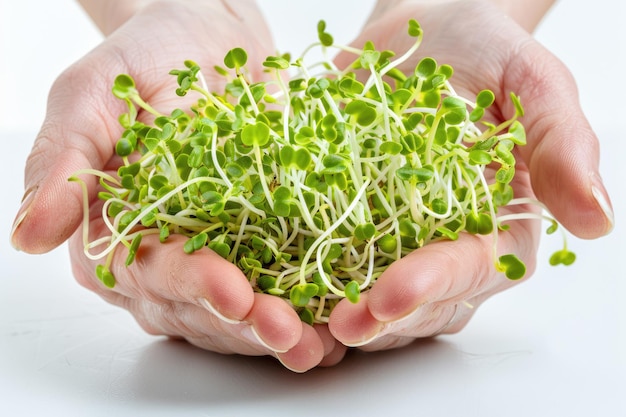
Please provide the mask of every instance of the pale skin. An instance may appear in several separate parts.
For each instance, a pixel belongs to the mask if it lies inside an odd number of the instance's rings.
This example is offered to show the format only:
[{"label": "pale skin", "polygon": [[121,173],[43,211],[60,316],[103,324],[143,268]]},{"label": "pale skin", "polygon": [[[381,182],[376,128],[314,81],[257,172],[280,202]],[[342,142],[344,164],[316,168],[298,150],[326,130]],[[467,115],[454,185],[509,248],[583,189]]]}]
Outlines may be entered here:
[{"label": "pale skin", "polygon": [[[489,239],[465,235],[457,241],[428,245],[392,265],[357,305],[342,301],[332,314],[329,325],[303,325],[291,307],[277,297],[255,293],[238,269],[207,249],[187,256],[182,249],[182,238],[174,236],[165,245],[147,236],[133,266],[124,267],[125,252],[119,251],[112,268],[118,282],[114,289],[104,288],[94,276],[95,264],[84,257],[80,233],[81,189],[67,180],[78,168],[114,169],[119,162],[114,156],[114,144],[121,130],[116,120],[124,106],[110,94],[110,83],[119,72],[133,75],[144,98],[158,109],[170,110],[174,79],[166,73],[191,58],[207,69],[220,62],[227,50],[238,45],[248,50],[251,69],[274,51],[271,36],[254,1],[106,1],[84,0],[80,2],[106,37],[103,43],[63,73],[50,91],[48,112],[25,169],[25,198],[16,218],[11,239],[15,248],[30,253],[44,253],[69,239],[73,270],[78,282],[110,302],[129,310],[147,332],[181,338],[205,349],[223,353],[275,356],[285,367],[298,372],[339,363],[350,345],[367,350],[391,349],[440,332],[460,331],[483,300],[513,285],[494,270]],[[549,1],[478,0],[474,1],[379,1],[355,45],[371,40],[381,49],[405,50],[409,42],[404,28],[409,16],[418,20],[425,30],[424,53],[455,67],[454,82],[460,92],[469,95],[490,87],[500,99],[490,117],[496,120],[514,111],[506,99],[510,90],[521,96],[527,113],[522,121],[527,127],[529,144],[520,152],[519,175],[515,182],[516,196],[537,196],[570,232],[583,238],[597,238],[611,231],[613,221],[612,208],[598,171],[598,141],[580,109],[574,81],[566,68],[529,35],[553,2]],[[501,235],[501,251],[517,253],[533,272],[540,231],[537,221],[512,222],[512,232]],[[104,231],[102,222],[93,217],[90,227],[94,234]],[[219,88],[219,79],[208,79],[210,86]],[[473,70],[482,64],[484,71]]]}]

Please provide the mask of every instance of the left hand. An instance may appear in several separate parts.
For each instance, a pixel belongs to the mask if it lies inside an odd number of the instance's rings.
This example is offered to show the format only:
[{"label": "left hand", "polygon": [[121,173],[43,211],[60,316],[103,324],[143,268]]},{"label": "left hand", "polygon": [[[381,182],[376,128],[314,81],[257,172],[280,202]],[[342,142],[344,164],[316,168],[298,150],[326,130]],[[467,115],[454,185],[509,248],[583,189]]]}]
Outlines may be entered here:
[{"label": "left hand", "polygon": [[[408,18],[415,18],[424,30],[424,41],[412,63],[413,67],[422,56],[433,56],[438,62],[452,65],[456,72],[450,81],[461,96],[473,97],[482,89],[492,89],[497,99],[488,117],[500,122],[514,113],[508,94],[513,91],[521,97],[527,114],[521,120],[526,127],[528,144],[517,153],[516,178],[512,184],[516,197],[538,198],[570,232],[582,238],[597,238],[609,232],[613,222],[611,205],[598,173],[598,141],[581,110],[573,77],[563,64],[510,18],[487,1],[451,1],[440,3],[416,0],[403,2],[373,15],[354,44],[358,46],[371,39],[378,50],[405,51],[412,41],[406,33]],[[338,340],[349,346],[359,346],[365,350],[378,350],[403,346],[418,338],[459,331],[466,325],[479,305],[491,296],[519,282],[509,280],[495,269],[490,237],[462,234],[457,241],[445,241],[427,245],[391,265],[356,305],[344,300],[337,305],[330,318],[329,329]],[[534,272],[541,229],[538,221],[523,220],[510,223],[510,230],[499,234],[498,249],[500,254],[513,253],[519,256],[527,266],[526,278]],[[531,207],[500,208],[499,214],[506,214],[513,210],[535,210]],[[337,61],[340,66],[350,62],[351,56],[339,56]],[[404,72],[413,70],[405,64]]]}]

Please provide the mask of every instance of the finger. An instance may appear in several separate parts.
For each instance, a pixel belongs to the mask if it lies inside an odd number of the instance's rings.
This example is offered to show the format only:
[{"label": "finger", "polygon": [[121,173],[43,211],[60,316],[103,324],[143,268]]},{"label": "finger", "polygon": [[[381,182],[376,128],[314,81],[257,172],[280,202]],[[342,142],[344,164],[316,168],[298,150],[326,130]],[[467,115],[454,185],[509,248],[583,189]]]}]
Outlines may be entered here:
[{"label": "finger", "polygon": [[187,255],[182,248],[187,238],[180,235],[171,235],[165,243],[160,242],[158,236],[153,234],[145,236],[132,264],[126,267],[125,261],[128,251],[123,246],[115,250],[110,269],[116,280],[114,288],[107,288],[96,278],[95,271],[96,265],[105,261],[93,261],[83,255],[83,244],[78,232],[70,241],[70,250],[74,255],[73,272],[78,281],[88,288],[104,295],[113,292],[131,299],[144,299],[157,304],[177,302],[194,304],[208,309],[226,321],[238,322],[248,316],[254,302],[254,295],[251,287],[244,275],[235,265],[225,260],[208,248]]},{"label": "finger", "polygon": [[330,315],[328,327],[332,335],[339,341],[347,346],[353,347],[362,346],[367,344],[377,337],[383,328],[383,323],[371,314],[368,304],[369,293],[367,292],[361,295],[359,302],[354,304],[349,301],[344,299],[336,305]]},{"label": "finger", "polygon": [[251,311],[241,323],[226,322],[222,320],[215,320],[215,316],[210,314],[201,326],[192,326],[197,336],[206,337],[210,346],[221,346],[223,352],[251,355],[269,355],[276,356],[280,353],[286,353],[300,344],[312,343],[308,348],[321,356],[324,352],[323,347],[320,348],[321,340],[309,336],[304,340],[302,323],[293,309],[278,297],[257,293]]},{"label": "finger", "polygon": [[319,364],[319,366],[328,367],[336,365],[344,358],[347,351],[347,347],[335,339],[326,324],[314,324],[314,328],[321,340],[324,348],[324,356],[322,360]]},{"label": "finger", "polygon": [[609,232],[615,223],[610,199],[601,179],[599,171],[599,142],[582,111],[574,79],[564,65],[536,42],[526,42],[514,56],[506,71],[504,87],[506,91],[514,91],[522,98],[526,113],[522,120],[527,129],[528,144],[520,150],[530,170],[533,189],[537,197],[546,204],[552,214],[572,233],[582,238],[596,238]]},{"label": "finger", "polygon": [[[519,281],[511,281],[502,273],[495,270],[491,240],[484,237],[466,234],[461,234],[457,241],[431,243],[413,252],[401,260],[392,264],[378,280],[371,290],[368,299],[368,307],[373,317],[382,322],[391,322],[400,320],[414,313],[425,305],[440,302],[459,303],[486,292],[493,293],[506,289]],[[502,253],[514,253],[524,261],[527,269],[526,276],[530,276],[535,267],[536,242],[538,233],[533,233],[527,228],[518,226],[516,231],[512,229],[500,235],[499,246]],[[524,242],[525,238],[529,242],[519,246],[516,242]]]},{"label": "finger", "polygon": [[[312,340],[312,336],[303,334],[304,329],[300,319],[294,310],[282,299],[278,297],[266,294],[258,294],[257,292],[253,306],[249,314],[245,319],[246,322],[251,324],[254,333],[259,339],[264,344],[276,352],[286,352],[292,349],[298,344],[305,344]],[[319,342],[320,346],[317,345],[311,349],[320,351],[316,353],[323,356],[324,350],[320,340]],[[306,337],[306,341],[302,339]]]},{"label": "finger", "polygon": [[[46,117],[26,164],[24,181],[26,193],[14,224],[11,239],[13,246],[20,250],[31,253],[42,253],[52,249],[68,239],[78,225],[82,214],[82,197],[80,187],[67,181],[77,170],[90,167],[102,168],[113,152],[111,137],[116,136],[117,118],[105,111],[114,112],[120,104],[115,102],[109,91],[112,78],[104,76],[102,65],[92,66],[92,58],[88,57],[69,69],[58,78],[51,89]],[[94,184],[92,178],[88,184]]]},{"label": "finger", "polygon": [[277,353],[276,356],[285,367],[295,372],[301,373],[307,371],[320,364],[324,356],[324,345],[315,329],[310,325],[300,322],[302,337],[295,346],[285,353]]},{"label": "finger", "polygon": [[276,356],[276,352],[258,337],[251,324],[245,322],[235,323],[222,321],[210,311],[192,304],[175,302],[158,304],[142,299],[131,299],[118,294],[119,305],[132,313],[142,328],[147,332],[154,335],[165,335],[171,337],[183,339],[198,347],[215,352],[226,354],[238,354],[250,356]]},{"label": "finger", "polygon": [[[298,314],[283,300],[274,296],[254,293],[250,284],[241,271],[233,264],[227,261],[208,248],[187,255],[182,248],[187,239],[180,235],[171,235],[165,243],[161,243],[157,235],[148,233],[144,238],[132,264],[126,267],[125,261],[128,250],[124,247],[116,249],[110,268],[115,277],[115,288],[109,289],[98,281],[94,273],[97,262],[79,256],[74,272],[79,282],[106,297],[111,297],[112,291],[129,299],[144,300],[156,304],[184,303],[199,306],[209,311],[223,322],[236,325],[243,321],[251,325],[246,334],[249,340],[253,340],[273,351],[286,351],[291,348],[300,340],[302,331]],[[71,249],[75,254],[83,250],[82,242],[77,236],[71,239]]]}]

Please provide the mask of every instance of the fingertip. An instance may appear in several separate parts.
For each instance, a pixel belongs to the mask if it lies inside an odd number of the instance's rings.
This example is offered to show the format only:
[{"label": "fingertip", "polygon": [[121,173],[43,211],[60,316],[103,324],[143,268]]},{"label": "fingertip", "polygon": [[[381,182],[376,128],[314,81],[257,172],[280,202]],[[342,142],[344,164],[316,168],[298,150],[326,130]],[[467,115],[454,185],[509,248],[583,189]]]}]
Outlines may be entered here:
[{"label": "fingertip", "polygon": [[[441,280],[437,278],[442,275],[433,270],[441,264],[435,262],[424,265],[423,273],[416,280],[415,275],[415,257],[423,254],[414,252],[402,261],[392,263],[369,291],[368,304],[370,312],[376,319],[382,322],[390,322],[399,320],[409,315],[425,303],[437,297],[441,292],[439,288]],[[419,250],[425,252],[423,248]]]},{"label": "fingertip", "polygon": [[172,300],[197,304],[207,309],[225,322],[236,323],[244,320],[249,314],[255,302],[254,293],[248,281],[239,268],[208,248],[188,254],[182,249],[188,237],[172,234],[165,242],[161,242],[157,234],[147,234],[143,239],[134,261],[129,267],[125,265],[126,250],[121,251],[119,261],[115,263],[115,275],[128,282],[128,286],[136,287],[138,282],[145,290],[144,295],[151,295],[161,299]]},{"label": "fingertip", "polygon": [[611,200],[604,184],[598,172],[597,154],[597,144],[592,137],[584,146],[581,142],[575,146],[563,144],[558,141],[548,141],[544,140],[538,149],[541,153],[532,160],[531,171],[531,178],[534,190],[539,200],[545,204],[551,214],[572,234],[583,239],[593,239],[606,235],[613,229],[615,220]]},{"label": "fingertip", "polygon": [[286,352],[294,347],[300,341],[303,336],[302,323],[295,311],[282,299],[271,295],[255,293],[254,296],[254,303],[250,312],[244,320],[252,325],[257,336],[264,345],[276,352]]},{"label": "fingertip", "polygon": [[69,184],[68,179],[71,174],[67,171],[72,166],[63,160],[58,162],[61,165],[48,174],[41,182],[27,188],[12,226],[10,237],[11,244],[17,250],[33,254],[39,254],[47,252],[57,247],[66,241],[77,229],[83,216],[80,190]]},{"label": "fingertip", "polygon": [[345,356],[348,348],[334,338],[326,324],[315,324],[313,327],[318,334],[324,346],[324,357],[318,365],[322,367],[329,367],[338,364]]},{"label": "fingertip", "polygon": [[599,175],[600,174],[592,174],[592,181],[591,192],[602,215],[600,218],[605,221],[596,229],[599,233],[591,237],[599,237],[608,234],[613,230],[615,223],[615,218],[613,209],[609,195]]},{"label": "fingertip", "polygon": [[358,303],[352,303],[346,299],[343,300],[336,305],[331,314],[328,327],[331,334],[340,342],[347,346],[352,347],[360,346],[367,343],[378,336],[383,327],[383,323],[375,318],[368,309],[368,294],[361,294],[361,298]]},{"label": "fingertip", "polygon": [[277,354],[276,357],[287,369],[297,373],[303,373],[313,368],[321,363],[324,358],[325,351],[324,344],[315,329],[309,325],[300,321],[301,337],[296,344],[286,352]]}]

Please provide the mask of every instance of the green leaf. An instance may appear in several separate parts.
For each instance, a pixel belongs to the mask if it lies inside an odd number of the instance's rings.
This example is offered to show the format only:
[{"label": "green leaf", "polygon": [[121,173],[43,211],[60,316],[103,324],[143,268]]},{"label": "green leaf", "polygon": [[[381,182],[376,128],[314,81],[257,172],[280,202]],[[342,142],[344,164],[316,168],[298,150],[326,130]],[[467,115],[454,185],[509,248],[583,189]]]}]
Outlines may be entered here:
[{"label": "green leaf", "polygon": [[391,155],[396,155],[400,153],[403,149],[403,147],[401,144],[394,142],[383,142],[380,146],[380,151],[383,153]]},{"label": "green leaf", "polygon": [[484,108],[480,107],[476,107],[471,111],[470,116],[470,121],[474,123],[477,122],[484,116],[485,112]]},{"label": "green leaf", "polygon": [[549,260],[550,265],[555,266],[560,264],[568,266],[574,263],[576,259],[576,254],[566,249],[562,249],[552,254]]},{"label": "green leaf", "polygon": [[123,99],[127,99],[132,96],[137,94],[135,83],[133,79],[130,75],[124,74],[120,74],[115,78],[112,90],[113,94],[118,98]]},{"label": "green leaf", "polygon": [[392,253],[396,251],[397,247],[397,239],[393,236],[390,234],[386,234],[379,238],[377,241],[378,246],[381,250],[382,251],[386,253]]},{"label": "green leaf", "polygon": [[233,69],[237,69],[242,67],[246,65],[247,59],[247,54],[245,50],[241,48],[237,47],[229,50],[224,58],[224,63],[228,68]]},{"label": "green leaf", "polygon": [[495,96],[493,92],[490,90],[482,90],[477,96],[476,101],[476,105],[479,107],[484,109],[489,107],[493,104],[495,100]]},{"label": "green leaf", "polygon": [[398,225],[401,236],[405,237],[409,237],[413,238],[417,237],[417,228],[416,230],[417,225],[416,225],[409,219],[404,218],[400,221]]},{"label": "green leaf", "polygon": [[118,156],[122,157],[126,157],[132,154],[132,153],[135,149],[133,144],[128,138],[122,137],[117,142],[115,147],[115,151]]},{"label": "green leaf", "polygon": [[290,188],[286,186],[280,186],[275,189],[273,193],[274,199],[278,201],[291,199],[290,198],[292,197],[292,192]]},{"label": "green leaf", "polygon": [[515,116],[518,117],[523,117],[524,115],[524,110],[519,97],[512,92],[511,91],[510,96],[515,108]]},{"label": "green leaf", "polygon": [[257,123],[246,125],[242,130],[241,135],[241,139],[243,143],[247,146],[259,146],[261,147],[267,144],[270,138],[270,129],[268,125],[262,122],[255,122]]},{"label": "green leaf", "polygon": [[308,283],[306,284],[299,284],[295,285],[291,288],[289,298],[293,305],[299,307],[303,307],[307,305],[312,297],[316,296],[318,292],[319,288],[316,284],[312,283]]},{"label": "green leaf", "polygon": [[345,113],[356,116],[356,121],[359,125],[364,126],[368,126],[373,123],[376,119],[378,115],[377,111],[370,105],[361,100],[353,100],[348,103],[345,108]]},{"label": "green leaf", "polygon": [[334,243],[332,243],[327,253],[325,259],[330,261],[334,260],[338,258],[342,255],[343,249],[341,245]]},{"label": "green leaf", "polygon": [[413,180],[419,183],[429,181],[434,175],[434,169],[430,166],[425,166],[420,168],[416,168],[406,165],[396,170],[396,176],[400,179],[405,181],[409,181]]},{"label": "green leaf", "polygon": [[443,236],[453,241],[454,241],[458,239],[458,233],[451,230],[445,227],[438,227],[436,230]]},{"label": "green leaf", "polygon": [[319,99],[323,97],[325,91],[329,88],[330,84],[329,80],[325,78],[320,78],[310,83],[306,90],[307,94],[311,97]]},{"label": "green leaf", "polygon": [[302,170],[306,170],[312,162],[312,157],[310,152],[305,148],[301,148],[296,150],[293,160],[294,165]]},{"label": "green leaf", "polygon": [[359,58],[362,67],[367,68],[376,65],[380,57],[380,52],[376,51],[364,51]]},{"label": "green leaf", "polygon": [[272,68],[282,70],[289,68],[290,65],[288,61],[282,57],[270,56],[268,56],[265,60],[262,65],[268,68]]},{"label": "green leaf", "polygon": [[476,149],[469,151],[469,159],[471,164],[478,165],[488,165],[492,160],[491,155],[487,151]]},{"label": "green leaf", "polygon": [[160,229],[159,234],[159,240],[162,244],[163,243],[166,241],[170,234],[169,228],[167,225],[163,225]]},{"label": "green leaf", "polygon": [[552,220],[550,225],[546,231],[546,234],[550,235],[551,234],[555,233],[558,229],[558,223],[556,220]]},{"label": "green leaf", "polygon": [[231,249],[229,245],[223,242],[215,241],[211,241],[207,244],[208,248],[212,250],[222,257],[222,258],[226,259],[230,253]]},{"label": "green leaf", "polygon": [[509,133],[511,136],[510,140],[516,144],[522,146],[526,144],[526,134],[524,126],[520,122],[516,120],[512,124],[509,128]]},{"label": "green leaf", "polygon": [[295,142],[300,145],[306,145],[310,143],[313,137],[314,138],[315,137],[315,133],[313,129],[309,126],[303,126],[299,130],[294,137]]},{"label": "green leaf", "polygon": [[185,253],[190,254],[204,247],[208,241],[208,237],[207,233],[203,232],[196,235],[188,239],[185,243],[183,249]]},{"label": "green leaf", "polygon": [[312,279],[313,283],[317,285],[318,287],[318,291],[316,295],[319,297],[327,296],[328,292],[328,288],[321,276],[319,272],[315,272],[317,273],[314,273]]},{"label": "green leaf", "polygon": [[348,95],[358,95],[362,93],[365,86],[360,82],[350,77],[345,77],[338,83],[339,90],[343,92]]},{"label": "green leaf", "polygon": [[132,264],[133,263],[142,240],[142,234],[138,233],[133,239],[131,242],[126,260],[125,265],[128,266]]},{"label": "green leaf", "polygon": [[350,302],[354,304],[358,302],[360,297],[360,290],[358,282],[354,281],[351,281],[346,285],[344,290],[346,297]]},{"label": "green leaf", "polygon": [[445,114],[444,118],[447,123],[456,125],[461,123],[465,120],[467,113],[467,108],[464,102],[458,98],[449,96],[442,99],[442,108]]},{"label": "green leaf", "polygon": [[242,166],[237,163],[229,163],[225,166],[225,170],[230,177],[233,178],[238,178],[243,177],[246,172],[246,171]]},{"label": "green leaf", "polygon": [[513,167],[503,167],[497,170],[495,178],[497,182],[504,184],[509,184],[512,180],[515,175],[515,168]]},{"label": "green leaf", "polygon": [[324,20],[320,20],[318,23],[317,27],[318,37],[323,46],[327,46],[327,47],[332,45],[334,41],[332,36],[325,30],[326,28],[326,23]]},{"label": "green leaf", "polygon": [[323,164],[326,169],[330,171],[327,172],[340,172],[344,171],[347,167],[346,166],[346,161],[344,157],[340,155],[336,154],[329,154],[324,157],[322,161]]},{"label": "green leaf", "polygon": [[116,281],[114,276],[109,269],[102,265],[98,265],[96,268],[96,275],[99,280],[108,288],[114,288]]},{"label": "green leaf", "polygon": [[154,190],[158,190],[165,186],[169,184],[169,181],[167,177],[163,175],[157,174],[150,178],[149,184]]},{"label": "green leaf", "polygon": [[421,59],[415,69],[415,75],[421,78],[427,78],[434,74],[437,68],[437,63],[435,59],[430,57],[426,57]]},{"label": "green leaf", "polygon": [[438,198],[436,198],[431,201],[431,207],[434,212],[438,214],[445,214],[447,211],[448,206],[446,202],[442,199]]},{"label": "green leaf", "polygon": [[523,278],[526,272],[526,267],[524,263],[517,256],[513,254],[507,254],[499,257],[497,264],[497,268],[500,272],[504,272],[507,278],[511,280],[517,280]]},{"label": "green leaf", "polygon": [[260,289],[265,292],[272,288],[276,287],[276,278],[272,276],[268,275],[263,275],[258,278],[257,279],[256,283],[259,288]]},{"label": "green leaf", "polygon": [[307,308],[302,308],[298,313],[298,315],[301,321],[308,324],[312,326],[315,322],[315,318],[314,314],[311,310]]},{"label": "green leaf", "polygon": [[356,226],[354,231],[354,235],[357,239],[362,240],[368,240],[374,237],[376,233],[376,226],[372,223],[361,224]]},{"label": "green leaf", "polygon": [[285,167],[289,167],[294,163],[295,155],[296,151],[295,151],[294,147],[293,147],[289,145],[285,145],[280,149],[279,153],[281,165]]},{"label": "green leaf", "polygon": [[482,212],[477,214],[472,212],[466,216],[465,229],[468,233],[486,235],[492,233],[493,229],[493,222],[491,216],[487,213]]},{"label": "green leaf", "polygon": [[273,210],[275,215],[279,217],[289,217],[289,216],[291,212],[291,206],[289,202],[287,201],[282,200],[278,200],[274,202],[274,208]]},{"label": "green leaf", "polygon": [[414,37],[421,37],[423,32],[421,27],[418,22],[414,19],[410,19],[409,22],[408,32],[409,36]]}]

